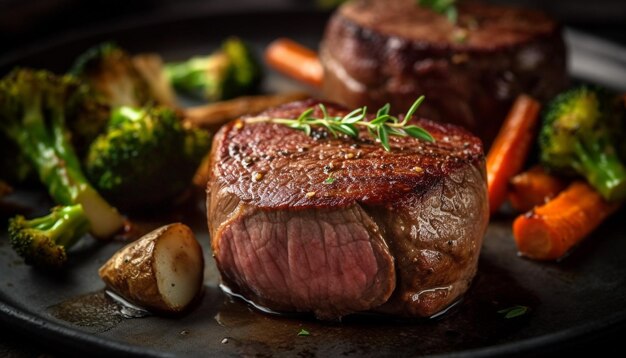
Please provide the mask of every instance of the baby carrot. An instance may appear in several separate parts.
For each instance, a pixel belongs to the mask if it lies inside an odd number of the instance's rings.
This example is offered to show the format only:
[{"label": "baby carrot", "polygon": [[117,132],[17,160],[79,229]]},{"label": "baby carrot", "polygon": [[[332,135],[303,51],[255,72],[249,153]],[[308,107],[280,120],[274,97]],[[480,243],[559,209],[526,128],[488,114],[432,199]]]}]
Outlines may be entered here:
[{"label": "baby carrot", "polygon": [[526,214],[519,216],[513,224],[513,234],[519,251],[523,256],[539,260],[554,260],[560,258],[581,241],[607,218],[611,214],[617,210],[620,204],[607,202],[591,187],[586,182],[578,181],[573,183],[555,198],[544,205],[537,207]]},{"label": "baby carrot", "polygon": [[522,169],[535,136],[535,131],[538,121],[540,105],[536,100],[526,95],[518,96],[504,122],[487,156],[486,164],[487,170],[489,204],[491,213],[495,213],[506,199],[508,180]]},{"label": "baby carrot", "polygon": [[554,197],[567,186],[567,181],[547,173],[542,167],[537,165],[526,171],[516,175],[509,181],[509,200],[513,208],[519,212],[527,212],[535,207],[543,204]]},{"label": "baby carrot", "polygon": [[285,38],[281,38],[274,41],[268,46],[265,52],[265,59],[268,65],[288,76],[317,88],[321,87],[323,76],[323,68],[315,52],[291,40]]}]

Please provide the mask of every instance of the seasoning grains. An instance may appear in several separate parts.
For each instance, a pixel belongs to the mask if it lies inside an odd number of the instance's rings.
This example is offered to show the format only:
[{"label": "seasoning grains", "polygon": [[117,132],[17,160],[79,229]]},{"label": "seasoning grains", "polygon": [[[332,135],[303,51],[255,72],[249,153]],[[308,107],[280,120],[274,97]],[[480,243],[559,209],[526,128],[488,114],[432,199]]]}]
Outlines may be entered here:
[{"label": "seasoning grains", "polygon": [[262,180],[264,176],[264,174],[260,172],[255,172],[252,174],[252,178],[254,182],[258,182]]}]

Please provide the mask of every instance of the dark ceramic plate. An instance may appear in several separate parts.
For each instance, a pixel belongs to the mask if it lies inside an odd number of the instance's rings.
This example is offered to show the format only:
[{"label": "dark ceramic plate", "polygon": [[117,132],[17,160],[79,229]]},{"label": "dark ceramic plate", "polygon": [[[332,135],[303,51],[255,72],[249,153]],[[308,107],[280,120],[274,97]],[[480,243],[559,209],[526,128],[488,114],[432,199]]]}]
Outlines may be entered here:
[{"label": "dark ceramic plate", "polygon": [[[0,241],[0,322],[18,331],[37,334],[43,340],[60,345],[69,352],[88,352],[102,355],[125,354],[164,356],[234,355],[289,356],[410,356],[421,355],[492,356],[509,353],[535,352],[603,332],[626,321],[626,264],[626,229],[623,224],[624,211],[616,214],[561,263],[538,263],[517,257],[511,231],[511,219],[504,216],[493,220],[486,235],[477,277],[466,297],[441,318],[429,320],[405,321],[365,315],[349,317],[340,323],[317,322],[309,317],[278,317],[258,312],[240,301],[227,298],[218,287],[218,275],[211,257],[202,201],[198,200],[166,213],[134,218],[144,229],[179,220],[193,227],[205,250],[206,268],[203,296],[190,311],[179,317],[159,317],[127,318],[120,306],[105,295],[96,270],[124,243],[118,242],[102,244],[88,238],[73,250],[70,266],[63,274],[47,274],[24,265],[8,246],[4,227]],[[99,41],[113,39],[133,52],[154,51],[171,60],[209,52],[225,36],[236,34],[252,42],[259,51],[274,38],[288,36],[314,47],[322,32],[327,16],[317,13],[270,13],[264,14],[186,15],[172,21],[172,16],[61,39],[0,58],[0,74],[16,64],[43,67],[63,72],[80,52]],[[572,76],[586,81],[605,84],[617,88],[625,83],[626,64],[622,61],[624,50],[580,34],[567,32],[572,52]],[[18,191],[7,199],[28,214],[42,213],[51,205],[42,193]],[[284,90],[295,84],[271,73],[265,84],[267,90]],[[506,319],[499,311],[516,305],[528,306],[530,310],[522,316]],[[310,332],[310,336],[298,336],[301,328]]]}]

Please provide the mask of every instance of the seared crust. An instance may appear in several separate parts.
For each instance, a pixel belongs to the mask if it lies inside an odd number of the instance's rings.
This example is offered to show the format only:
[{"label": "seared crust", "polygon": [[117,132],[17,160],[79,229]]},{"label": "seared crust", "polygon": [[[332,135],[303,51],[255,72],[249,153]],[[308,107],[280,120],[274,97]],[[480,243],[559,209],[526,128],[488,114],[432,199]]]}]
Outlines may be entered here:
[{"label": "seared crust", "polygon": [[[342,21],[344,26],[368,32],[370,36],[387,37],[394,37],[410,40],[416,48],[427,48],[443,51],[497,52],[509,48],[524,45],[543,37],[548,37],[560,30],[560,25],[546,14],[535,10],[508,6],[492,5],[476,1],[458,1],[458,21],[456,26],[444,16],[438,15],[426,7],[417,6],[415,0],[360,0],[347,3],[339,9],[336,15],[337,21]],[[464,30],[463,38],[459,38],[458,29]]]},{"label": "seared crust", "polygon": [[488,203],[486,192],[486,176],[483,165],[470,166],[451,174],[448,179],[439,181],[437,185],[423,195],[409,195],[394,204],[391,210],[379,210],[372,208],[370,211],[382,228],[395,260],[398,278],[394,294],[378,311],[397,315],[427,317],[432,316],[456,301],[468,289],[475,274],[482,241],[489,220]]},{"label": "seared crust", "polygon": [[[421,120],[417,123],[432,134],[437,143],[430,143],[407,137],[390,137],[391,152],[387,152],[363,131],[358,142],[348,138],[335,139],[331,137],[316,139],[283,125],[265,123],[247,124],[243,121],[226,124],[216,135],[213,148],[211,181],[219,180],[235,195],[245,202],[251,201],[263,209],[282,208],[298,209],[343,207],[359,203],[366,205],[377,205],[394,201],[408,193],[425,191],[440,179],[467,165],[475,165],[483,159],[482,145],[477,138],[457,127]],[[316,107],[319,102],[314,100],[295,102],[263,113],[258,116],[295,118],[307,108]],[[346,114],[346,109],[326,103],[329,114]],[[335,179],[331,185],[324,182],[329,176]],[[316,115],[322,114],[317,108]]]}]

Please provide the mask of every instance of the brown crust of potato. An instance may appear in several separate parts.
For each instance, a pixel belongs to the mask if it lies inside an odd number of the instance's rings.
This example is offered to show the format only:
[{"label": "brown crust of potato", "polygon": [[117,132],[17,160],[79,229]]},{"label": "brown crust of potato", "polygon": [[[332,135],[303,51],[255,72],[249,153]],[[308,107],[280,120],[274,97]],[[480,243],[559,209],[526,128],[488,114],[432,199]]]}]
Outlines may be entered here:
[{"label": "brown crust of potato", "polygon": [[[127,245],[114,254],[99,270],[99,275],[108,287],[129,301],[147,309],[168,312],[181,312],[186,307],[174,307],[164,300],[158,287],[155,257],[155,250],[159,238],[169,231],[174,230],[181,231],[181,235],[195,237],[189,226],[179,223],[175,223],[158,228],[139,239]],[[198,293],[202,284],[202,274],[198,283]],[[197,249],[201,251],[199,244],[194,239],[190,241],[197,245]],[[204,269],[204,260],[202,257],[202,264],[201,273]]]}]

